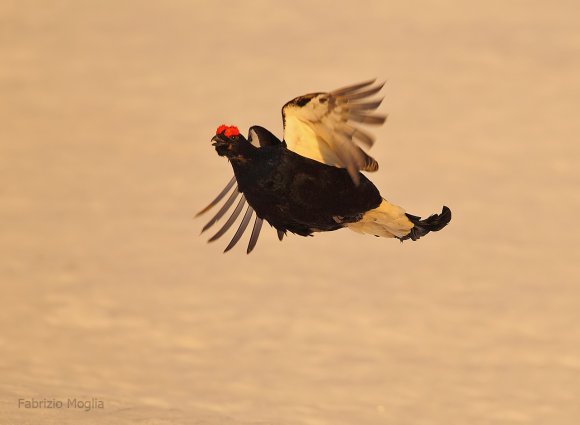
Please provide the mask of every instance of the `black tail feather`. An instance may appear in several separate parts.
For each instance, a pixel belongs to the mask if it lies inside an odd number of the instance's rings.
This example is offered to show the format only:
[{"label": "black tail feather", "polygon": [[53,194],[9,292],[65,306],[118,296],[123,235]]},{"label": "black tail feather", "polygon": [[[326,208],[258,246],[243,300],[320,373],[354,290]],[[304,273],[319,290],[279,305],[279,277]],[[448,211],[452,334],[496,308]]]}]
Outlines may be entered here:
[{"label": "black tail feather", "polygon": [[423,220],[419,217],[408,214],[405,214],[414,225],[409,234],[399,238],[402,241],[408,239],[416,240],[430,232],[435,232],[444,228],[450,221],[452,216],[451,211],[447,206],[443,206],[441,214],[434,214]]}]

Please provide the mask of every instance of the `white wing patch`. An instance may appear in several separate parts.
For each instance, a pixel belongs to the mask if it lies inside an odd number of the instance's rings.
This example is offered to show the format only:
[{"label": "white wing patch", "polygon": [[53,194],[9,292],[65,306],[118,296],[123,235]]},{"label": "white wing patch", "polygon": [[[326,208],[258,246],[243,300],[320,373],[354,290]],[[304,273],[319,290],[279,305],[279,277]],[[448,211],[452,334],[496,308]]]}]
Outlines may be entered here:
[{"label": "white wing patch", "polygon": [[284,137],[287,142],[289,149],[305,157],[330,165],[337,166],[341,166],[341,162],[331,148],[307,121],[302,120],[296,116],[290,115],[286,117],[284,132]]},{"label": "white wing patch", "polygon": [[374,142],[373,137],[358,127],[356,123],[375,125],[382,125],[387,116],[369,113],[378,108],[383,99],[369,100],[368,98],[381,90],[383,84],[374,85],[373,80],[327,93],[315,93],[297,97],[286,104],[282,110],[284,121],[284,138],[289,149],[301,155],[326,164],[344,168],[348,170],[355,183],[359,180],[358,170],[376,171],[379,164],[356,144],[358,143],[371,147]]}]

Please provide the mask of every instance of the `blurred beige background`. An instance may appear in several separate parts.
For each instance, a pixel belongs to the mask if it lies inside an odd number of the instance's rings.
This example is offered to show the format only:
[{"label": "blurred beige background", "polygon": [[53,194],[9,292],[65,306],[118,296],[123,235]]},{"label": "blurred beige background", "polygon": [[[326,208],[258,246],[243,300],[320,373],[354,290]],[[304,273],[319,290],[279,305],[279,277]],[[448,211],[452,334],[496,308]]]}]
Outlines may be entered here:
[{"label": "blurred beige background", "polygon": [[[580,424],[580,283],[579,248],[580,178],[580,21],[576,1],[401,2],[387,1],[331,2],[57,1],[0,2],[0,424]],[[379,140],[372,151],[382,169],[371,177],[384,196],[416,215],[427,215],[449,204],[455,216],[449,227],[418,242],[404,244],[343,231],[302,238],[294,235],[280,243],[267,225],[255,251],[248,257],[242,245],[223,256],[226,239],[210,245],[198,233],[206,220],[192,218],[230,178],[231,168],[212,150],[209,140],[218,124],[264,125],[281,137],[280,107],[289,99],[311,91],[328,90],[373,77],[388,80],[383,111],[390,113],[388,124],[376,131]],[[104,410],[19,409],[18,399],[102,399]]]}]

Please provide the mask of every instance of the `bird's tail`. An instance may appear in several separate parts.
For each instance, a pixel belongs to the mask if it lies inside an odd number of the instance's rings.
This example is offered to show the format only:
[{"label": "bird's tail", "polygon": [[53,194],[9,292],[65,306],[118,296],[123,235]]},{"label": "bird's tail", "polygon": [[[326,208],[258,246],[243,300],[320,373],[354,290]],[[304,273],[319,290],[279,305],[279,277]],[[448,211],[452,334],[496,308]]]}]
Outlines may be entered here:
[{"label": "bird's tail", "polygon": [[441,214],[434,214],[423,220],[419,217],[408,214],[406,214],[409,219],[414,225],[410,232],[403,237],[398,238],[402,241],[408,239],[416,240],[430,232],[435,232],[440,230],[446,226],[450,222],[452,215],[451,211],[447,206],[443,206]]},{"label": "bird's tail", "polygon": [[451,218],[451,212],[448,207],[443,207],[442,214],[435,214],[424,220],[419,217],[408,214],[402,208],[383,199],[382,203],[376,208],[367,212],[363,215],[362,219],[357,222],[348,224],[347,227],[352,230],[359,233],[374,235],[378,237],[397,238],[402,241],[408,239],[416,240],[430,232],[440,230],[447,225]]}]

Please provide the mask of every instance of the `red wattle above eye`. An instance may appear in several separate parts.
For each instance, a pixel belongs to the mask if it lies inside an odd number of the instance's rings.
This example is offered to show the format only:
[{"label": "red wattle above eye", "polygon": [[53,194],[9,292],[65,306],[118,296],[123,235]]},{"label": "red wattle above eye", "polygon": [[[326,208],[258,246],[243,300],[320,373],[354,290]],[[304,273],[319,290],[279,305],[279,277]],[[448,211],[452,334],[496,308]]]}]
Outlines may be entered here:
[{"label": "red wattle above eye", "polygon": [[237,127],[233,126],[230,126],[229,128],[228,126],[224,133],[226,137],[230,137],[239,135],[240,133]]}]

